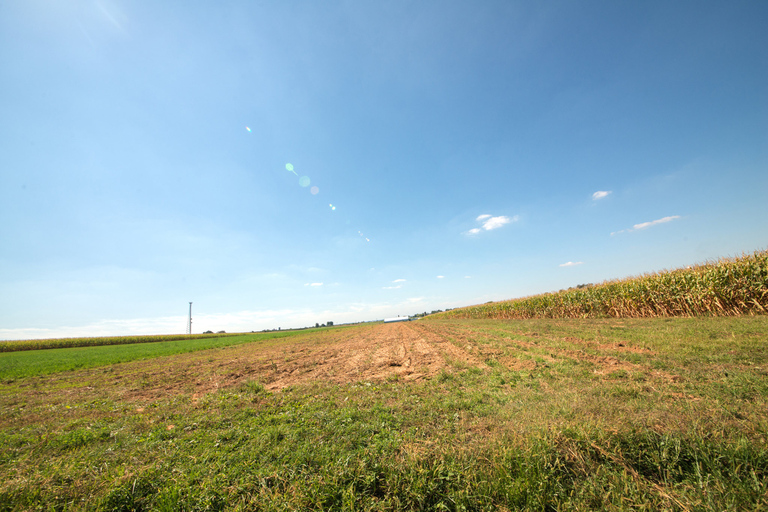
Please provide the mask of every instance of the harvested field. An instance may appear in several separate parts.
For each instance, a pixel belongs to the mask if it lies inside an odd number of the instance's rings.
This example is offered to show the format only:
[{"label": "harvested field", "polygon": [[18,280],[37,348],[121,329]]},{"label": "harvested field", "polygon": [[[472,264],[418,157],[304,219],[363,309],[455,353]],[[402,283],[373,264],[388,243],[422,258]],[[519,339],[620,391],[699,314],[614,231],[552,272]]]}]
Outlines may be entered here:
[{"label": "harvested field", "polygon": [[0,382],[0,503],[10,503],[4,510],[286,510],[474,510],[617,509],[721,510],[768,508],[768,417],[768,317],[691,319],[604,319],[493,321],[427,321],[352,326],[295,333],[277,340],[254,336],[240,344],[73,371],[10,379]]},{"label": "harvested field", "polygon": [[[342,384],[396,380],[416,382],[433,377],[441,372],[450,372],[469,367],[488,370],[486,360],[492,357],[511,370],[529,370],[558,361],[568,360],[589,365],[595,375],[603,375],[622,370],[642,370],[641,366],[620,358],[623,353],[652,353],[647,349],[622,343],[602,344],[571,337],[562,338],[572,349],[551,346],[538,332],[511,331],[512,337],[497,339],[494,345],[481,341],[482,332],[465,326],[423,322],[378,324],[299,335],[278,343],[254,343],[110,366],[35,378],[23,385],[31,396],[39,395],[52,400],[50,392],[35,391],[43,389],[60,389],[62,399],[96,400],[108,397],[134,402],[151,402],[177,395],[189,395],[195,400],[209,393],[234,387],[248,381],[257,381],[271,391],[279,391],[290,386],[319,382]],[[654,375],[667,379],[675,378],[666,372],[652,371]]]}]

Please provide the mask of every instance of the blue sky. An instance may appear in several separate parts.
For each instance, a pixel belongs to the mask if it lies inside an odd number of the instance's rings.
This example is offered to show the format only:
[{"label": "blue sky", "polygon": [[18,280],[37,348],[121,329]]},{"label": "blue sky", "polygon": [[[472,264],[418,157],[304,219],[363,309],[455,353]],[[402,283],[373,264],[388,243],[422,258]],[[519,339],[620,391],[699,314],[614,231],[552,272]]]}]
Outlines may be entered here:
[{"label": "blue sky", "polygon": [[768,247],[768,2],[748,2],[285,1],[262,2],[26,0],[0,6],[0,339],[185,332],[189,300],[193,302],[193,330],[245,331],[370,320],[511,298],[691,264]]}]

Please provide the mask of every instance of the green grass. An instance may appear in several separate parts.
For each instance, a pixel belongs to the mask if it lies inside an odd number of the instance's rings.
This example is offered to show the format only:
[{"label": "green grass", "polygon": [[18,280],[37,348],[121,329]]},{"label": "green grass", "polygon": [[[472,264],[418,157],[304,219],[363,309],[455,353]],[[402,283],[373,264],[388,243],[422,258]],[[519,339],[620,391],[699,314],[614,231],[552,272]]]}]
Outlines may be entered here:
[{"label": "green grass", "polygon": [[0,353],[0,381],[30,376],[41,375],[110,365],[137,360],[154,358],[203,350],[230,346],[257,341],[283,338],[308,331],[283,331],[279,332],[259,333],[224,337],[209,337],[148,343],[144,342],[132,344],[33,350]]},{"label": "green grass", "polygon": [[[0,510],[522,510],[763,510],[768,508],[768,317],[739,318],[438,321],[425,324],[438,336],[466,349],[483,364],[457,360],[431,379],[409,383],[394,378],[337,385],[318,380],[271,393],[257,378],[195,399],[183,392],[148,402],[126,400],[112,393],[108,371],[101,382],[88,382],[102,393],[84,399],[73,389],[47,389],[45,379],[33,376],[0,386]],[[249,346],[208,351],[215,363],[226,364]],[[622,365],[619,371],[603,372],[599,363],[609,356]],[[301,337],[302,348],[311,345],[313,337]],[[510,361],[526,362],[518,369]]]}]

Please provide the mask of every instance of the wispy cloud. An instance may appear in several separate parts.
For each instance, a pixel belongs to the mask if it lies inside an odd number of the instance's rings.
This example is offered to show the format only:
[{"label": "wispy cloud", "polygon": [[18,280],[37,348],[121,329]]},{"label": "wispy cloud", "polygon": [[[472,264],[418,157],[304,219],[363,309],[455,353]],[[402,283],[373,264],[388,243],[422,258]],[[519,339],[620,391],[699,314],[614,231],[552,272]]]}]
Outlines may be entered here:
[{"label": "wispy cloud", "polygon": [[666,223],[682,218],[676,214],[674,216],[669,216],[659,219],[652,221],[636,224],[630,229],[621,230],[616,232],[612,232],[611,236],[622,233],[627,233],[639,230],[643,230],[656,225]]},{"label": "wispy cloud", "polygon": [[570,261],[559,265],[561,267],[570,267],[574,266],[581,265],[584,263],[582,262],[574,262]]},{"label": "wispy cloud", "polygon": [[498,216],[494,217],[491,217],[484,221],[482,228],[486,230],[491,230],[499,228],[507,224],[517,221],[517,216],[512,218],[505,216]]},{"label": "wispy cloud", "polygon": [[484,214],[477,217],[476,221],[481,223],[481,227],[471,229],[466,233],[473,235],[477,234],[484,230],[488,231],[497,229],[507,224],[513,223],[519,220],[518,216],[509,217],[507,216],[493,216],[489,214]]},{"label": "wispy cloud", "polygon": [[316,287],[323,286],[323,283],[321,282],[317,282],[315,283],[305,283],[304,287],[305,286],[307,286]]},{"label": "wispy cloud", "polygon": [[676,215],[674,216],[670,216],[659,219],[653,221],[636,224],[633,227],[634,230],[638,230],[645,229],[652,226],[660,224],[669,222],[680,218],[681,217]]},{"label": "wispy cloud", "polygon": [[442,279],[445,277],[441,275],[439,275],[435,277],[438,279]]},{"label": "wispy cloud", "polygon": [[602,199],[606,197],[613,192],[611,191],[597,191],[593,193],[592,198],[594,200],[598,200]]},{"label": "wispy cloud", "polygon": [[[398,289],[402,288],[403,284],[397,284],[393,286],[386,286],[382,288],[387,290],[392,289]],[[400,278],[399,279],[393,280],[392,283],[402,283],[406,282],[406,279]]]}]

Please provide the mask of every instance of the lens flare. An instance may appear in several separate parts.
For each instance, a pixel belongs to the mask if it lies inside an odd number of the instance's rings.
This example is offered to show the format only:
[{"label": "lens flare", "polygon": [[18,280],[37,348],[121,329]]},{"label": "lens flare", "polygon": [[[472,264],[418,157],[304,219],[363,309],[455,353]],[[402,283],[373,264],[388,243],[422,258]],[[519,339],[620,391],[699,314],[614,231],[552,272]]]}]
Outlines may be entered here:
[{"label": "lens flare", "polygon": [[250,134],[251,130],[248,126],[247,126],[245,128]]},{"label": "lens flare", "polygon": [[[285,169],[299,177],[298,183],[303,188],[309,188],[310,193],[313,195],[319,194],[319,187],[314,185],[310,187],[311,183],[310,177],[305,175],[299,176],[295,169],[294,165],[290,163],[285,163]],[[360,231],[358,231],[358,236],[368,242],[372,240]],[[331,211],[336,211],[337,207],[332,202],[329,206]],[[251,128],[246,126],[247,131],[251,132]],[[350,225],[350,221],[347,219],[345,224]]]}]

